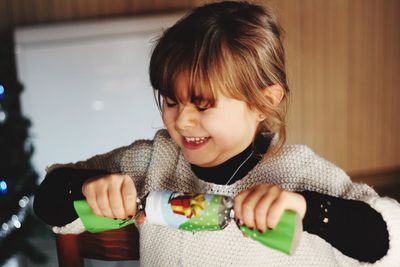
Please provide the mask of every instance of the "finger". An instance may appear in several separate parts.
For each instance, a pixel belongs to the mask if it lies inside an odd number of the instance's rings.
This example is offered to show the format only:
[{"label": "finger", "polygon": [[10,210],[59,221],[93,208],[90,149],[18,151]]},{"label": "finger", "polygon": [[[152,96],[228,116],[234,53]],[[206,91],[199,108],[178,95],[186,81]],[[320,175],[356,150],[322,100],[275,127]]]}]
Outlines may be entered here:
[{"label": "finger", "polygon": [[276,201],[272,203],[268,211],[267,216],[267,224],[268,228],[273,229],[275,228],[279,221],[283,213],[288,207],[287,198],[279,197]]},{"label": "finger", "polygon": [[126,218],[126,217],[122,196],[121,189],[122,183],[117,181],[109,186],[108,195],[109,203],[110,207],[113,218],[122,219]]},{"label": "finger", "polygon": [[93,187],[90,183],[86,182],[82,187],[82,192],[85,197],[87,202],[89,206],[92,210],[94,214],[101,216],[102,216],[102,214],[97,204],[97,200],[95,191]]},{"label": "finger", "polygon": [[127,179],[124,179],[121,190],[123,200],[123,204],[125,209],[125,213],[127,217],[129,216],[133,216],[136,214],[136,210],[137,206],[136,199],[137,195],[135,186],[133,180],[128,176],[127,175]]},{"label": "finger", "polygon": [[235,214],[236,219],[238,219],[242,225],[243,222],[242,219],[243,218],[242,213],[242,208],[243,200],[248,196],[246,195],[250,194],[253,189],[248,189],[239,193],[234,199],[234,206],[233,206]]},{"label": "finger", "polygon": [[100,210],[101,214],[101,216],[112,218],[114,218],[114,216],[111,210],[110,203],[109,204],[108,187],[105,191],[104,189],[101,191],[97,192],[96,197],[97,204]]},{"label": "finger", "polygon": [[94,214],[101,216],[102,216],[102,213],[100,209],[97,204],[97,198],[95,194],[89,194],[87,195],[86,196],[86,200],[89,206],[92,210]]},{"label": "finger", "polygon": [[251,228],[255,228],[256,224],[255,222],[255,218],[256,206],[259,201],[269,190],[269,185],[261,185],[256,187],[255,188],[249,195],[248,193],[247,197],[243,200],[242,209],[242,218],[243,222],[247,227]]},{"label": "finger", "polygon": [[292,201],[289,203],[287,208],[286,209],[294,211],[298,213],[299,214],[301,219],[303,219],[305,215],[307,207],[307,204],[305,199],[301,194],[290,192],[286,192],[291,195]]},{"label": "finger", "polygon": [[255,224],[257,229],[262,232],[265,232],[267,227],[267,215],[271,205],[278,198],[280,193],[280,189],[277,187],[271,187],[269,191],[264,194],[259,200],[259,201],[256,206],[255,211]]},{"label": "finger", "polygon": [[301,218],[303,218],[306,210],[306,202],[303,196],[299,194],[287,191],[282,191],[278,199],[272,204],[267,216],[267,225],[271,228],[275,228],[285,210],[290,210],[294,211],[299,214]]}]

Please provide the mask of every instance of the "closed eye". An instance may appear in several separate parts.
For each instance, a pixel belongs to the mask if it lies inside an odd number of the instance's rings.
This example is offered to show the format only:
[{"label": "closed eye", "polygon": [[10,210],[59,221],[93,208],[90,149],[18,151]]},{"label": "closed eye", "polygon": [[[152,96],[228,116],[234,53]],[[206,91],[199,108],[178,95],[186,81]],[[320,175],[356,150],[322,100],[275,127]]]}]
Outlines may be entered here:
[{"label": "closed eye", "polygon": [[209,101],[195,101],[194,104],[196,107],[196,108],[199,112],[203,112],[209,109],[210,107],[211,109],[211,105]]},{"label": "closed eye", "polygon": [[201,112],[203,112],[207,110],[208,108],[209,110],[209,106],[196,106],[196,109]]},{"label": "closed eye", "polygon": [[178,104],[171,99],[167,97],[163,98],[165,99],[165,103],[167,107],[173,107],[177,105]]}]

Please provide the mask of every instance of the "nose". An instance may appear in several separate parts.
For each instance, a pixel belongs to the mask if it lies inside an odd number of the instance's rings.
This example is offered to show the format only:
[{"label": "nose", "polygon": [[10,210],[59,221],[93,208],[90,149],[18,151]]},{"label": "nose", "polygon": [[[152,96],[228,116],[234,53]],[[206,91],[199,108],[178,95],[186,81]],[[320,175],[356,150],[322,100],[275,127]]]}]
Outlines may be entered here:
[{"label": "nose", "polygon": [[179,112],[176,118],[176,126],[177,130],[186,130],[190,128],[194,127],[197,125],[198,121],[195,108],[190,106],[191,105],[181,105],[179,109]]}]

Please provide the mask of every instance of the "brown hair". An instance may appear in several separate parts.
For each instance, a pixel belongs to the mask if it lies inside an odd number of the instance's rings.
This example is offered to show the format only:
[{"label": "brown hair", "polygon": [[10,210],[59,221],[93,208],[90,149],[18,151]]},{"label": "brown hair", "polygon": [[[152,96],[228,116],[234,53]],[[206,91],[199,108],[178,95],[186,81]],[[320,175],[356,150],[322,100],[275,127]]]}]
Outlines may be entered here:
[{"label": "brown hair", "polygon": [[[277,152],[284,143],[286,138],[285,121],[289,90],[286,77],[284,51],[282,40],[282,30],[274,16],[264,7],[244,2],[223,2],[208,4],[197,8],[181,19],[173,26],[165,31],[158,40],[152,54],[150,64],[150,78],[158,105],[161,110],[161,96],[166,96],[176,101],[192,101],[204,100],[214,106],[217,90],[225,95],[246,102],[249,106],[265,115],[266,119],[260,123],[259,131],[271,133],[278,133],[279,138],[268,154]],[[274,107],[261,91],[265,88],[278,83],[284,90],[285,95],[278,107]],[[183,100],[179,98],[180,92],[176,92],[174,84],[177,77],[183,71],[187,72],[189,77],[188,95],[190,99]]]}]

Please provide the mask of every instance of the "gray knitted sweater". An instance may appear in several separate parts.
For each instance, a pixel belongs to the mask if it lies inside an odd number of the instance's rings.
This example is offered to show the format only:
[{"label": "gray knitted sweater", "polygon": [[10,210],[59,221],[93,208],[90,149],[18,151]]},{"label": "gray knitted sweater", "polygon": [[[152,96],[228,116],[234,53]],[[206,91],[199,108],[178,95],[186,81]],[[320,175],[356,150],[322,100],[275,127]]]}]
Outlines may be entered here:
[{"label": "gray knitted sweater", "polygon": [[[387,255],[373,264],[360,262],[344,255],[318,236],[303,232],[299,245],[294,255],[290,256],[268,248],[249,238],[245,238],[234,222],[230,223],[224,230],[194,233],[146,223],[139,226],[140,238],[140,263],[144,266],[369,266],[400,266],[400,205],[395,200],[379,197],[374,190],[364,184],[352,183],[348,176],[339,168],[318,156],[304,145],[285,145],[279,154],[264,161],[259,162],[247,176],[231,185],[219,185],[205,182],[197,178],[191,170],[190,165],[184,158],[179,148],[169,136],[166,130],[159,130],[153,140],[139,140],[130,145],[74,164],[52,165],[47,171],[60,167],[69,167],[87,169],[99,169],[130,174],[135,183],[140,198],[151,191],[168,190],[190,192],[201,192],[233,196],[245,189],[260,183],[268,183],[277,184],[286,190],[295,191],[308,190],[339,197],[364,201],[370,205],[381,214],[387,225],[389,234],[389,249]],[[79,219],[62,227],[53,227],[55,233],[79,233],[85,230],[81,221]]]}]

